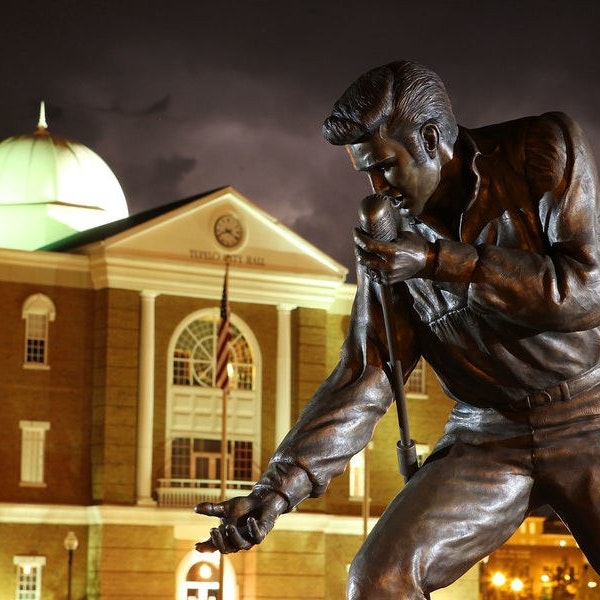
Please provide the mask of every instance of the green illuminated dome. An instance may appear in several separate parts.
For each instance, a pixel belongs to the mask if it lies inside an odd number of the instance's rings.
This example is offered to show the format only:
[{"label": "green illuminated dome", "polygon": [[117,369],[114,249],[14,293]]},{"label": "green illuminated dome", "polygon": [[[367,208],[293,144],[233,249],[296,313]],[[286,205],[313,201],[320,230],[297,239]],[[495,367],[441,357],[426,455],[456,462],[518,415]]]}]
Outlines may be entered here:
[{"label": "green illuminated dome", "polygon": [[11,137],[0,143],[0,247],[28,250],[33,250],[77,232],[127,217],[128,211],[126,200],[120,185],[112,171],[98,155],[84,145],[49,133],[46,125],[44,106],[42,102],[37,132],[30,134]]}]

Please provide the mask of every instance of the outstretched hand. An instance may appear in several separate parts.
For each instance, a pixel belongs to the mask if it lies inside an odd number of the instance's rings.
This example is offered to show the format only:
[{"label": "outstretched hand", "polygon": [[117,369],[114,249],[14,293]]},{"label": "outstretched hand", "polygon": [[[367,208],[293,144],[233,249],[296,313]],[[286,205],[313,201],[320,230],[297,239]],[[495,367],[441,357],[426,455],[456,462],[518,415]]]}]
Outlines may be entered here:
[{"label": "outstretched hand", "polygon": [[195,545],[195,549],[201,552],[212,552],[217,550],[224,554],[246,550],[262,542],[273,527],[277,517],[287,510],[288,506],[282,496],[274,492],[259,493],[253,492],[247,496],[234,498],[220,503],[203,502],[197,505],[194,509],[196,513],[221,518],[221,525],[210,530],[210,538]]},{"label": "outstretched hand", "polygon": [[415,276],[425,268],[430,248],[428,242],[416,233],[410,232],[403,232],[395,239],[391,241],[383,241],[375,239],[357,228],[354,232],[355,249],[358,263],[365,266],[370,271],[376,274],[381,281],[386,284],[392,284],[409,279]]}]

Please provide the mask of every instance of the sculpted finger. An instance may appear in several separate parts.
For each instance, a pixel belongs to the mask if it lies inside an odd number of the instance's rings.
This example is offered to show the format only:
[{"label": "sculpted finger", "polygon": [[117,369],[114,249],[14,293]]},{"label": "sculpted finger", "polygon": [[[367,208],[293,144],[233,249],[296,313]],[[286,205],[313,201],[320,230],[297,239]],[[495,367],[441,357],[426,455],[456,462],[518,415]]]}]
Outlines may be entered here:
[{"label": "sculpted finger", "polygon": [[389,253],[393,251],[394,247],[389,242],[376,239],[365,233],[361,229],[355,228],[354,233],[354,240],[357,247],[368,253],[377,255],[384,259],[386,258]]},{"label": "sculpted finger", "polygon": [[354,239],[355,245],[363,249],[367,250],[367,241],[373,239],[358,228],[354,228]]},{"label": "sculpted finger", "polygon": [[196,513],[214,517],[225,517],[227,514],[227,510],[223,504],[221,503],[204,502],[195,506],[194,510]]},{"label": "sculpted finger", "polygon": [[211,528],[210,533],[211,541],[215,548],[223,554],[229,553],[229,549],[226,546],[223,534],[220,528]]},{"label": "sculpted finger", "polygon": [[213,553],[216,549],[211,539],[209,539],[204,541],[196,543],[194,547],[196,551],[203,553]]},{"label": "sculpted finger", "polygon": [[247,525],[249,533],[251,537],[254,541],[257,544],[261,543],[265,538],[268,531],[263,531],[258,524],[255,518],[251,517],[247,519]]},{"label": "sculpted finger", "polygon": [[254,545],[249,541],[243,537],[239,530],[233,525],[227,525],[226,530],[227,540],[230,547],[235,548],[239,550],[246,550],[252,547]]}]

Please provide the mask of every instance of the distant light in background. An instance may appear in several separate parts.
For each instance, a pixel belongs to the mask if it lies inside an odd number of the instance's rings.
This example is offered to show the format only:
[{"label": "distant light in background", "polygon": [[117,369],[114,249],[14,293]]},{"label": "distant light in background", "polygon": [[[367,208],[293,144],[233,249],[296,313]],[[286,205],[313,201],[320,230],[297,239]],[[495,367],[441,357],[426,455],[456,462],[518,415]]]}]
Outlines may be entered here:
[{"label": "distant light in background", "polygon": [[516,578],[511,581],[510,586],[511,590],[515,592],[519,592],[523,590],[524,586],[524,584],[522,580],[518,578]]},{"label": "distant light in background", "polygon": [[205,579],[210,579],[212,576],[212,569],[209,564],[203,563],[202,563],[199,568],[199,574],[200,578]]}]

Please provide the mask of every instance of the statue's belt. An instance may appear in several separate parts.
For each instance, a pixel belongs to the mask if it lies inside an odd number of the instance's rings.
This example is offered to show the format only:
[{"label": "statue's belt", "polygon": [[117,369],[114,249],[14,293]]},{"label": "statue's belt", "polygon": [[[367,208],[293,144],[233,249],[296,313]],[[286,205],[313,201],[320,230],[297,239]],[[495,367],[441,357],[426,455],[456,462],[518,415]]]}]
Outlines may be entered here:
[{"label": "statue's belt", "polygon": [[560,382],[543,390],[538,390],[531,392],[523,398],[510,402],[508,406],[512,411],[523,411],[555,402],[566,402],[575,396],[592,388],[600,383],[600,363],[583,374]]}]

